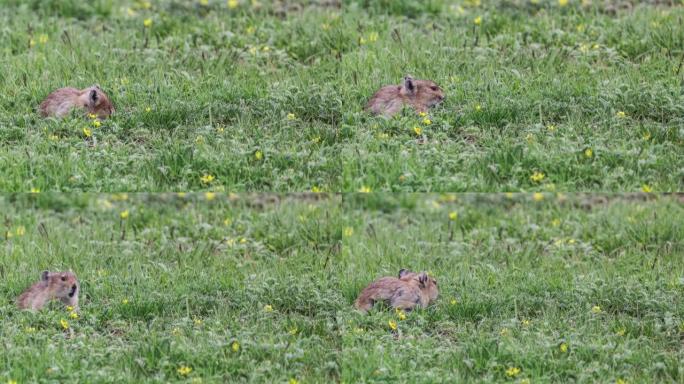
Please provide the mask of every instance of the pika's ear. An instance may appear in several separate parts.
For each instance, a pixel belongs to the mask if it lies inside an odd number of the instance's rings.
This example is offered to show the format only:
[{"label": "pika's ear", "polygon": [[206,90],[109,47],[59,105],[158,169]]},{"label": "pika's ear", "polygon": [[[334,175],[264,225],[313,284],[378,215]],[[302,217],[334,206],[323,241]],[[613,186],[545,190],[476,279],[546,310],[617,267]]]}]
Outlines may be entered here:
[{"label": "pika's ear", "polygon": [[400,279],[404,277],[406,274],[410,273],[410,271],[406,269],[400,269],[399,273],[399,277]]},{"label": "pika's ear", "polygon": [[404,87],[411,93],[415,92],[415,88],[414,79],[410,76],[408,75],[404,77]]},{"label": "pika's ear", "polygon": [[92,103],[97,103],[98,99],[97,91],[93,89],[90,92],[89,98]]},{"label": "pika's ear", "polygon": [[41,280],[46,281],[48,280],[49,276],[49,271],[46,270],[42,272],[41,276]]},{"label": "pika's ear", "polygon": [[426,272],[422,272],[418,275],[418,279],[422,287],[425,287],[428,280],[428,276]]}]

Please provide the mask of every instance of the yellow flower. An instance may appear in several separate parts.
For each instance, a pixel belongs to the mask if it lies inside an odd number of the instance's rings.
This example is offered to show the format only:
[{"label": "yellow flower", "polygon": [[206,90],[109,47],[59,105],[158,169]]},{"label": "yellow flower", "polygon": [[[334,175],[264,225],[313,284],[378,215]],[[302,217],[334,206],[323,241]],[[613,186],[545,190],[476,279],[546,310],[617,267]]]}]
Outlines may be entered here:
[{"label": "yellow flower", "polygon": [[216,195],[214,192],[205,192],[204,196],[207,201],[211,201],[215,199]]},{"label": "yellow flower", "polygon": [[202,325],[203,321],[201,319],[197,318],[196,317],[193,321],[196,326],[198,326]]},{"label": "yellow flower", "polygon": [[530,180],[534,182],[538,182],[542,181],[545,177],[545,174],[541,172],[536,171],[530,176]]},{"label": "yellow flower", "polygon": [[35,44],[35,40],[31,39],[29,39],[29,47],[33,47]]},{"label": "yellow flower", "polygon": [[122,304],[125,305],[129,304],[129,299],[126,298],[122,300]]},{"label": "yellow flower", "polygon": [[40,188],[33,187],[30,189],[30,193],[35,194],[39,193],[41,192]]},{"label": "yellow flower", "polygon": [[363,37],[359,37],[359,43],[360,45],[364,45],[366,43],[366,39]]},{"label": "yellow flower", "polygon": [[390,329],[394,331],[397,330],[397,326],[398,328],[396,321],[392,320],[389,320],[388,323],[388,327],[389,325]]},{"label": "yellow flower", "polygon": [[288,121],[289,120],[294,120],[296,119],[296,115],[293,113],[288,113],[286,117]]},{"label": "yellow flower", "polygon": [[311,192],[316,193],[320,193],[322,191],[320,187],[314,185],[313,187],[312,185]]},{"label": "yellow flower", "polygon": [[642,191],[646,193],[651,193],[653,191],[652,188],[653,187],[648,186],[650,185],[644,184],[642,186]]},{"label": "yellow flower", "polygon": [[532,194],[534,195],[532,196],[533,200],[538,202],[543,200],[544,198],[544,194],[542,193],[537,192]]},{"label": "yellow flower", "polygon": [[547,125],[547,129],[552,132],[556,130],[556,126],[552,124],[548,124],[550,125]]},{"label": "yellow flower", "polygon": [[151,18],[148,18],[143,21],[144,28],[145,27],[147,28],[151,27],[153,22]]},{"label": "yellow flower", "polygon": [[201,0],[199,1],[200,5],[205,6],[209,5],[209,1],[207,0]]},{"label": "yellow flower", "polygon": [[291,328],[288,332],[289,334],[294,336],[295,335],[298,333],[298,328],[296,327]]},{"label": "yellow flower", "polygon": [[227,3],[228,8],[230,9],[234,9],[238,7],[239,3],[239,1],[237,0],[228,0]]},{"label": "yellow flower", "polygon": [[288,382],[288,384],[299,384],[298,380],[294,378],[291,378]]},{"label": "yellow flower", "polygon": [[273,307],[270,305],[265,305],[263,308],[264,311],[267,312],[273,312]]},{"label": "yellow flower", "polygon": [[588,149],[585,149],[584,153],[585,157],[589,158],[593,157],[593,150],[590,148],[586,148]]},{"label": "yellow flower", "polygon": [[18,226],[16,230],[16,235],[19,236],[23,236],[25,234],[26,230],[24,226]]},{"label": "yellow flower", "polygon": [[417,135],[421,135],[422,133],[422,128],[418,126],[415,126],[413,129],[414,133]]},{"label": "yellow flower", "polygon": [[231,345],[231,348],[233,352],[238,352],[240,348],[240,345],[238,341],[233,341]]},{"label": "yellow flower", "polygon": [[121,212],[120,213],[120,217],[122,220],[126,220],[129,216],[129,210],[125,210]]},{"label": "yellow flower", "polygon": [[225,128],[223,127],[218,127],[216,128],[217,132],[222,133],[224,132]]},{"label": "yellow flower", "polygon": [[75,320],[79,318],[78,314],[75,312],[70,313],[70,318]]},{"label": "yellow flower", "polygon": [[620,118],[625,118],[627,116],[625,112],[623,111],[618,111],[616,114],[617,117]]},{"label": "yellow flower", "polygon": [[557,218],[555,219],[553,219],[551,223],[553,227],[559,227],[561,224],[561,220]]},{"label": "yellow flower", "polygon": [[559,349],[561,353],[566,353],[568,350],[568,345],[564,342],[560,344]]},{"label": "yellow flower", "polygon": [[374,42],[378,40],[379,36],[380,35],[376,32],[371,32],[368,37],[368,41],[370,42]]},{"label": "yellow flower", "polygon": [[61,319],[60,322],[61,325],[64,330],[70,329],[69,328],[69,324],[67,320],[63,319]]},{"label": "yellow flower", "polygon": [[616,332],[616,335],[620,336],[624,336],[626,333],[626,328],[624,327],[619,328]]},{"label": "yellow flower", "polygon": [[501,328],[500,335],[503,337],[509,336],[510,332],[508,328],[503,328],[502,330]]},{"label": "yellow flower", "polygon": [[480,104],[476,104],[475,107],[475,111],[478,112],[482,110],[482,106]]},{"label": "yellow flower", "polygon": [[530,379],[526,378],[522,379],[521,379],[519,383],[522,384],[530,384]]},{"label": "yellow flower", "polygon": [[15,380],[11,380],[11,379],[7,381],[7,384],[17,384],[17,381]]},{"label": "yellow flower", "polygon": [[364,329],[359,327],[355,327],[357,328],[354,328],[354,333],[360,334],[364,332]]},{"label": "yellow flower", "polygon": [[97,115],[95,114],[90,113],[86,116],[92,120],[97,118]]},{"label": "yellow flower", "polygon": [[203,144],[204,142],[204,137],[202,135],[198,135],[195,140],[195,143],[198,144]]},{"label": "yellow flower", "polygon": [[23,330],[27,333],[32,334],[30,333],[34,333],[36,332],[36,328],[32,327],[27,327]]},{"label": "yellow flower", "polygon": [[179,336],[181,333],[180,329],[176,327],[174,327],[171,332],[173,336]]},{"label": "yellow flower", "polygon": [[569,1],[567,0],[558,0],[558,2],[559,6],[564,7],[568,5]]},{"label": "yellow flower", "polygon": [[343,235],[346,237],[351,237],[353,235],[354,231],[353,227],[345,227],[343,230]]},{"label": "yellow flower", "polygon": [[649,141],[651,138],[651,133],[649,132],[645,132],[647,133],[644,133],[642,137],[644,141]]},{"label": "yellow flower", "polygon": [[406,314],[401,309],[397,308],[396,310],[397,318],[398,316],[399,320],[403,320],[402,321],[406,319]]},{"label": "yellow flower", "polygon": [[96,119],[92,121],[92,125],[97,128],[99,128],[101,126],[101,122],[98,120]]},{"label": "yellow flower", "polygon": [[450,212],[448,216],[450,220],[454,221],[455,220],[458,218],[458,212],[454,211],[453,211],[451,212]]},{"label": "yellow flower", "polygon": [[261,160],[263,159],[263,155],[262,151],[258,150],[254,153],[254,155],[256,160]]},{"label": "yellow flower", "polygon": [[38,40],[41,44],[46,44],[48,42],[49,38],[47,34],[40,34]]},{"label": "yellow flower", "polygon": [[191,373],[192,372],[192,368],[187,366],[182,366],[177,369],[178,374],[182,376],[185,376]]},{"label": "yellow flower", "polygon": [[619,377],[616,381],[616,384],[627,384],[627,383],[624,379],[620,378]]},{"label": "yellow flower", "polygon": [[83,132],[86,137],[90,137],[92,136],[92,132],[89,128],[85,127],[83,128]]},{"label": "yellow flower", "polygon": [[247,35],[252,35],[256,32],[256,28],[253,26],[248,26],[245,31]]},{"label": "yellow flower", "polygon": [[203,184],[208,184],[214,181],[215,177],[212,175],[210,174],[206,174],[202,176],[201,175],[200,179]]},{"label": "yellow flower", "polygon": [[425,125],[431,125],[432,123],[432,121],[428,118],[427,117],[423,119],[422,122]]},{"label": "yellow flower", "polygon": [[147,1],[142,1],[141,0],[140,5],[143,9],[150,9],[152,6],[151,2]]},{"label": "yellow flower", "polygon": [[523,319],[522,321],[522,325],[526,327],[530,325],[530,320],[527,319]]},{"label": "yellow flower", "polygon": [[425,112],[420,112],[418,113],[419,117],[426,117],[427,115],[427,113]]},{"label": "yellow flower", "polygon": [[482,21],[482,17],[481,16],[477,16],[473,21],[475,25],[481,25]]},{"label": "yellow flower", "polygon": [[457,305],[457,303],[458,303],[456,299],[451,299],[450,301],[450,305],[455,306],[453,305]]},{"label": "yellow flower", "polygon": [[150,108],[149,106],[145,108],[145,112],[148,113],[150,113],[152,109],[151,110],[151,106]]},{"label": "yellow flower", "polygon": [[509,367],[505,372],[508,377],[516,377],[521,371],[521,369],[517,367]]},{"label": "yellow flower", "polygon": [[369,193],[371,192],[371,188],[367,186],[362,186],[359,190],[358,192],[363,193]]},{"label": "yellow flower", "polygon": [[602,312],[601,308],[599,307],[601,306],[596,305],[592,307],[591,312],[595,314],[598,314]]}]

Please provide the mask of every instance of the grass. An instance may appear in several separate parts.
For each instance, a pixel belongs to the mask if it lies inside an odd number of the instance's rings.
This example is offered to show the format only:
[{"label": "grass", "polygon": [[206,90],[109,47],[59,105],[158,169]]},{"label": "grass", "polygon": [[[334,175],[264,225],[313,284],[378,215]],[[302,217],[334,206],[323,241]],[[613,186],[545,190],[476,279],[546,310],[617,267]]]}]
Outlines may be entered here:
[{"label": "grass", "polygon": [[[493,195],[363,194],[307,196],[303,195],[41,194],[0,195],[0,209],[3,213],[0,267],[0,339],[4,340],[0,381],[35,382],[200,382],[398,382],[630,382],[684,382],[681,370],[684,323],[683,207],[675,196],[639,195]],[[364,286],[379,276],[396,274],[401,267],[428,271],[438,279],[441,295],[429,309],[413,311],[403,321],[393,311],[378,309],[365,316],[352,310],[353,299]],[[74,321],[58,304],[36,314],[15,310],[12,300],[45,269],[55,270],[72,268],[82,282],[82,314]],[[397,331],[389,330],[389,320],[397,321]],[[68,320],[69,329],[63,329],[60,319]]]},{"label": "grass", "polygon": [[[684,50],[683,6],[662,2],[597,2],[587,7],[574,0],[561,7],[557,1],[451,1],[375,0],[331,2],[315,1],[262,2],[258,8],[243,0],[231,9],[225,1],[164,1],[144,2],[101,0],[86,2],[71,0],[29,1],[3,0],[0,15],[2,46],[0,81],[0,189],[7,191],[169,191],[192,190],[269,191],[483,191],[636,191],[645,187],[662,192],[682,189],[684,98],[681,91]],[[408,111],[393,120],[372,117],[361,111],[365,102],[380,85],[397,84],[406,73],[436,81],[446,90],[446,103],[430,112],[430,126]],[[84,139],[83,128],[90,123],[78,116],[61,121],[40,119],[34,109],[51,90],[65,86],[85,87],[95,83],[101,84],[117,106],[117,116],[92,129],[95,139]],[[204,175],[216,177],[210,183],[201,182]],[[535,172],[543,173],[543,179],[530,179]],[[422,125],[421,138],[413,129]]]}]

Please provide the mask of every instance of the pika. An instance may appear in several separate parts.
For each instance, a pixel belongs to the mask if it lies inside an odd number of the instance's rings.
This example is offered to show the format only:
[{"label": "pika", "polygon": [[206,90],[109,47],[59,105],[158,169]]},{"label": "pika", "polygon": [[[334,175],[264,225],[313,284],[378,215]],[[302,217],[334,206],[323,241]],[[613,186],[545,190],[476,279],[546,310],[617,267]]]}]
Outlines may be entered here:
[{"label": "pika", "polygon": [[428,276],[426,272],[415,273],[405,269],[400,269],[398,277],[383,277],[374,281],[365,288],[360,294],[355,303],[355,307],[362,312],[366,312],[370,310],[376,302],[381,301],[389,303],[392,307],[404,310],[411,310],[418,306],[424,308],[428,306],[430,302],[436,300],[438,293],[437,280]]},{"label": "pika", "polygon": [[41,310],[51,299],[58,299],[66,305],[73,307],[75,311],[78,311],[78,307],[80,286],[76,275],[72,272],[55,272],[43,271],[41,275],[41,280],[30,287],[21,294],[17,300],[17,304],[20,309]]},{"label": "pika", "polygon": [[84,109],[87,113],[96,115],[100,118],[106,118],[115,112],[113,105],[107,96],[97,84],[82,90],[74,88],[61,88],[56,90],[49,94],[45,100],[40,104],[39,109],[40,114],[44,117],[52,116],[61,118],[69,114],[72,109],[80,108]]},{"label": "pika", "polygon": [[445,98],[444,93],[440,87],[434,82],[427,80],[415,80],[410,76],[406,76],[402,85],[391,85],[380,88],[371,98],[366,105],[366,110],[376,115],[383,115],[386,117],[391,117],[402,110],[405,104],[411,106],[417,113],[426,112],[429,108],[442,102]]}]

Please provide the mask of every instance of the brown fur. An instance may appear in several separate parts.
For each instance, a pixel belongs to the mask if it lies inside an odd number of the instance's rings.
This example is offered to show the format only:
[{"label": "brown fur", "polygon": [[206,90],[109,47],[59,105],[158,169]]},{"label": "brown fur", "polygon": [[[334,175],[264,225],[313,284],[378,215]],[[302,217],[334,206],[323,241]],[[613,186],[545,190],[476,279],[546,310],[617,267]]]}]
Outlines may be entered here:
[{"label": "brown fur", "polygon": [[362,312],[366,312],[370,310],[376,302],[381,301],[389,303],[392,307],[404,310],[411,310],[417,307],[425,308],[438,297],[438,292],[437,281],[433,278],[428,276],[426,272],[416,273],[403,269],[399,271],[399,277],[383,277],[374,281],[365,288],[360,294],[355,303],[355,307]]},{"label": "brown fur", "polygon": [[61,118],[69,114],[72,109],[82,109],[89,114],[94,114],[101,118],[107,118],[115,111],[113,106],[106,94],[101,90],[99,86],[95,85],[82,90],[71,88],[64,88],[58,89],[49,94],[39,107],[40,114],[44,117],[52,116]]},{"label": "brown fur", "polygon": [[434,82],[427,80],[415,80],[409,76],[405,76],[403,85],[394,85],[384,86],[373,95],[366,106],[366,110],[374,114],[390,117],[401,111],[405,105],[411,106],[417,113],[426,112],[429,108],[442,102],[445,97],[441,88]]},{"label": "brown fur", "polygon": [[41,310],[51,299],[58,299],[63,303],[74,308],[78,312],[78,307],[80,287],[77,277],[73,272],[54,272],[44,271],[41,275],[41,280],[30,287],[20,295],[17,301],[18,307],[22,309]]}]

